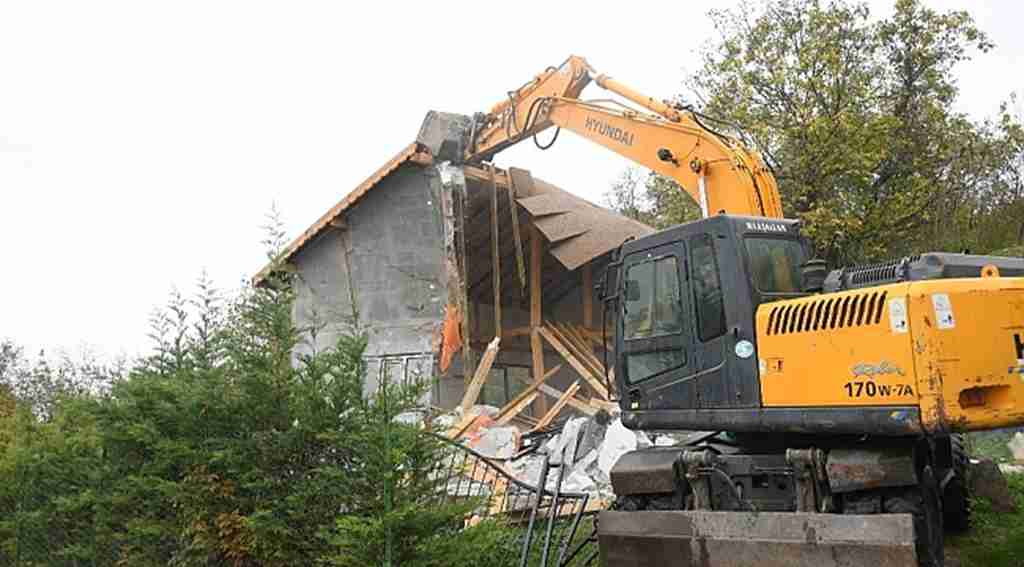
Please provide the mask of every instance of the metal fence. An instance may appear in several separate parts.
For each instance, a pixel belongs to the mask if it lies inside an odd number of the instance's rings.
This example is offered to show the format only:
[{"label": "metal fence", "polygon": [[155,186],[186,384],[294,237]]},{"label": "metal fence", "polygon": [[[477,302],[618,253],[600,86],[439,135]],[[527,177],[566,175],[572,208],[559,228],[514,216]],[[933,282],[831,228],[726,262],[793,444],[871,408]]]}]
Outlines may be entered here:
[{"label": "metal fence", "polygon": [[449,448],[435,472],[438,500],[444,503],[472,500],[476,506],[466,521],[467,525],[489,520],[505,523],[517,533],[516,548],[519,554],[519,565],[524,567],[582,566],[592,564],[597,555],[594,518],[595,511],[588,509],[590,495],[586,493],[564,492],[560,488],[567,472],[559,463],[561,455],[546,455],[543,461],[538,483],[534,486],[520,481],[507,472],[500,461],[490,459],[469,448],[441,437]]}]

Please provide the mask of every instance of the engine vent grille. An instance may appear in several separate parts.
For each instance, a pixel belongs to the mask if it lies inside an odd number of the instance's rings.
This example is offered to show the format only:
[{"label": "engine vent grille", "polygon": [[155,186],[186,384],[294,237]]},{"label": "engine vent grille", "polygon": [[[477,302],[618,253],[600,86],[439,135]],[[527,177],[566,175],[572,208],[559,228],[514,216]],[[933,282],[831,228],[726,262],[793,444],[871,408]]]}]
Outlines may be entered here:
[{"label": "engine vent grille", "polygon": [[767,335],[776,335],[818,331],[880,324],[887,296],[887,292],[880,292],[834,295],[825,295],[810,301],[802,301],[773,307],[769,314]]},{"label": "engine vent grille", "polygon": [[862,285],[871,283],[892,282],[902,281],[903,275],[901,271],[905,265],[920,260],[920,256],[918,255],[889,262],[855,267],[846,269],[853,285]]}]

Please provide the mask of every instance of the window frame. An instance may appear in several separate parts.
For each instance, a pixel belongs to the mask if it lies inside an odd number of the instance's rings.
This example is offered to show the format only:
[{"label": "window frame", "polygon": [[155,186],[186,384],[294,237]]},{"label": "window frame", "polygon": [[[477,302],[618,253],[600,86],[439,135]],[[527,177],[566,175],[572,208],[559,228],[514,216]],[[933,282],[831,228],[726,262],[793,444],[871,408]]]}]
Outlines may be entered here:
[{"label": "window frame", "polygon": [[[685,280],[679,276],[683,270],[680,269],[679,262],[680,259],[678,254],[672,252],[648,258],[631,264],[626,267],[624,280],[628,286],[630,271],[635,268],[647,264],[656,265],[657,262],[671,258],[675,266],[675,279],[677,287],[682,287],[681,284]],[[626,320],[624,316],[623,320],[623,338],[627,341],[633,341],[657,339],[661,337],[672,336],[680,334],[684,331],[685,322],[685,314],[680,306],[676,306],[680,315],[679,320],[679,324],[680,330],[675,332],[664,332],[642,336],[627,336],[626,331]],[[628,298],[623,300],[623,316],[628,312],[627,305],[629,302]],[[658,289],[656,284],[652,290],[652,299],[656,298]],[[655,265],[652,281],[657,282],[657,269]],[[652,321],[652,325],[656,325],[658,321]],[[682,294],[680,291],[679,295],[681,299]]]},{"label": "window frame", "polygon": [[[696,330],[695,337],[703,343],[712,341],[726,334],[727,326],[725,311],[724,290],[718,261],[717,248],[714,243],[714,239],[710,233],[701,233],[689,237],[689,257],[691,289],[693,296],[693,310],[696,323]],[[698,265],[694,257],[700,241],[706,241],[711,256],[716,284],[720,297],[718,314],[719,312],[720,329],[716,334],[705,336],[705,323],[700,306],[704,303],[698,296],[697,283],[699,279],[697,275]]]},{"label": "window frame", "polygon": [[802,255],[806,260],[807,252],[805,243],[798,238],[788,238],[784,236],[757,233],[743,235],[742,240],[743,253],[747,259],[747,269],[752,288],[759,294],[770,297],[790,297],[803,294],[800,268],[801,264],[797,264],[795,274],[797,278],[796,289],[791,291],[763,290],[759,279],[754,271],[753,255],[750,250],[749,245],[750,240],[767,241],[777,241],[788,242],[798,247]]}]

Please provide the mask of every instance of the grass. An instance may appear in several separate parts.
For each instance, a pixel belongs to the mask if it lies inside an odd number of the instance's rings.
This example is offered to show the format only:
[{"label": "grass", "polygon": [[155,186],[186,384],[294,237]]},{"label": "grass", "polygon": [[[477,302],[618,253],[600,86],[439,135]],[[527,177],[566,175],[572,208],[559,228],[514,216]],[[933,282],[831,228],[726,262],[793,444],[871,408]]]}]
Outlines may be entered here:
[{"label": "grass", "polygon": [[995,513],[988,502],[979,500],[972,503],[972,528],[968,533],[950,538],[947,547],[947,557],[959,559],[961,567],[1024,567],[1024,475],[1016,474],[1007,476],[1010,489],[1017,503],[1017,513]]}]

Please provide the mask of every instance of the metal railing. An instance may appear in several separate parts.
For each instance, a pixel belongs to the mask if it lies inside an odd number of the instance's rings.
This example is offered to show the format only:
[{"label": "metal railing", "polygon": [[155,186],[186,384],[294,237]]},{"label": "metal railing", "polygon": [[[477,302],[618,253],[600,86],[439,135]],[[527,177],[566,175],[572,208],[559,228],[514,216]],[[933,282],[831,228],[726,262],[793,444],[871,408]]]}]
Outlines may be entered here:
[{"label": "metal railing", "polygon": [[489,520],[504,522],[516,531],[520,567],[579,566],[592,564],[597,555],[593,517],[595,512],[588,509],[590,494],[561,491],[562,483],[567,473],[566,467],[560,464],[562,455],[545,455],[536,487],[521,481],[508,472],[502,460],[489,458],[468,447],[440,436],[449,448],[435,472],[439,504],[476,499],[476,505],[466,521],[467,526]]}]

